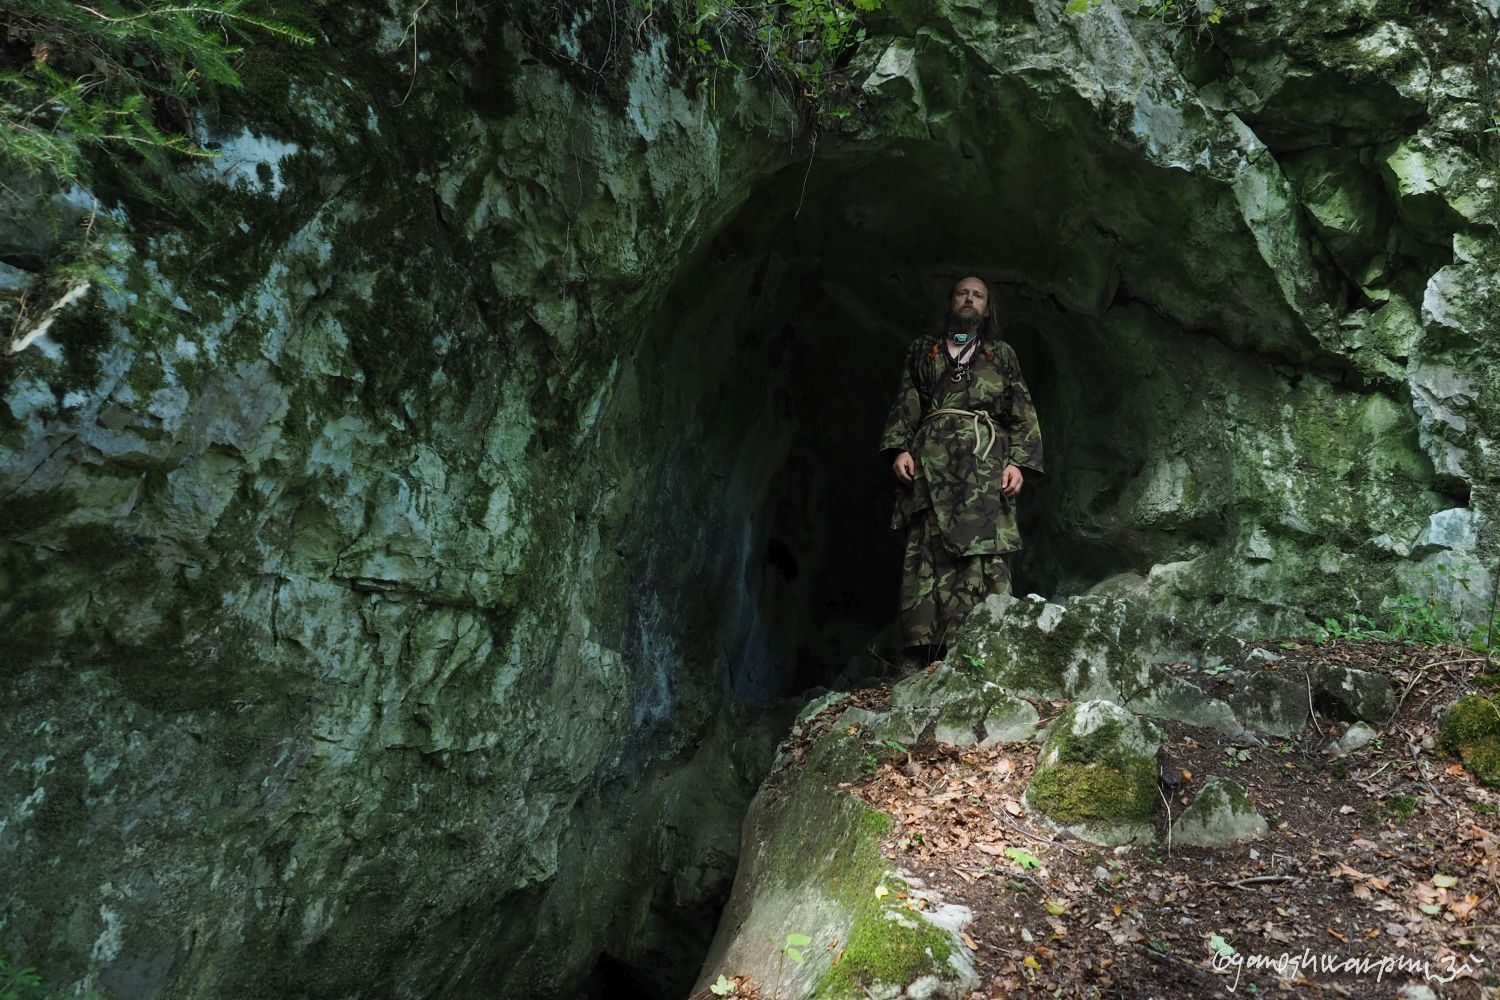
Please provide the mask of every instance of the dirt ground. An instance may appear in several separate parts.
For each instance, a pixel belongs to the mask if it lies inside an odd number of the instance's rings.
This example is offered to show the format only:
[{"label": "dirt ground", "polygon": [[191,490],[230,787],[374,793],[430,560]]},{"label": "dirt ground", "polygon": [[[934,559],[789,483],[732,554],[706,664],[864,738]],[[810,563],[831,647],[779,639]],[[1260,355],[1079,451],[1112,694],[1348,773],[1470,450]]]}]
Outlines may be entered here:
[{"label": "dirt ground", "polygon": [[[1459,647],[1414,647],[1386,641],[1311,643],[1306,641],[1265,644],[1284,659],[1273,668],[1294,673],[1327,661],[1389,674],[1401,702],[1370,746],[1338,759],[1326,748],[1348,725],[1318,714],[1300,736],[1241,748],[1210,731],[1168,722],[1156,844],[1117,850],[1093,846],[1053,830],[1021,807],[1020,798],[1036,764],[1036,743],[961,750],[924,741],[904,753],[886,746],[873,774],[849,790],[897,819],[883,846],[892,864],[976,914],[966,936],[985,984],[970,1000],[1004,997],[1108,998],[1295,997],[1495,997],[1500,985],[1500,798],[1435,746],[1438,712],[1475,684],[1483,659]],[[1214,850],[1172,845],[1167,818],[1182,811],[1207,777],[1231,777],[1246,787],[1271,832],[1253,844]],[[825,711],[804,733],[809,743],[835,722],[848,700]],[[855,702],[879,708],[890,690],[882,687],[854,695]],[[1045,725],[1065,705],[1038,703]]]}]

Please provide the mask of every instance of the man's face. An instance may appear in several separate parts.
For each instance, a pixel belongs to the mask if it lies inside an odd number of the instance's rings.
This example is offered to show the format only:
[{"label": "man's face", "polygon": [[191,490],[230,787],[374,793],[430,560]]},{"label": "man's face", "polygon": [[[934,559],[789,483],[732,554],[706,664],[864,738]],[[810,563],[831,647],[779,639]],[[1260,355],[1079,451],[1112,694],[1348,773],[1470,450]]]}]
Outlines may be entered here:
[{"label": "man's face", "polygon": [[982,318],[989,316],[988,294],[984,282],[976,278],[965,278],[955,286],[950,304],[950,311],[957,316],[972,315]]}]

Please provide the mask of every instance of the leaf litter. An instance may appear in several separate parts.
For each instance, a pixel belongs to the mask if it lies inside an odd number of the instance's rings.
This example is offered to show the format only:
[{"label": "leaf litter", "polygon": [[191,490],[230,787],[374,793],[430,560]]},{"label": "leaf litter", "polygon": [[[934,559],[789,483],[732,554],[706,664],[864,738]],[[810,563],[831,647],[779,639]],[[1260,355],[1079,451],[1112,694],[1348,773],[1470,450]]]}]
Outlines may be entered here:
[{"label": "leaf litter", "polygon": [[[1399,695],[1398,709],[1370,745],[1339,759],[1328,751],[1348,723],[1317,713],[1299,735],[1245,748],[1210,730],[1167,722],[1156,845],[1102,848],[1057,831],[1024,808],[1021,796],[1036,766],[1037,742],[963,748],[922,740],[902,752],[870,742],[881,758],[873,774],[848,789],[895,820],[882,846],[890,862],[975,914],[961,936],[982,976],[982,986],[965,1000],[1028,997],[1135,1000],[1210,997],[1497,997],[1500,984],[1500,796],[1435,749],[1441,711],[1473,686],[1482,661],[1460,647],[1411,647],[1387,640],[1266,644],[1283,658],[1274,668],[1295,675],[1329,662],[1387,674]],[[1168,824],[1216,774],[1241,782],[1271,829],[1265,839],[1214,850],[1169,844]],[[876,710],[889,704],[889,687],[859,691],[820,714],[791,746],[795,760],[853,703]],[[1056,702],[1036,705],[1045,720],[1063,706]],[[743,997],[764,995],[748,982]]]}]

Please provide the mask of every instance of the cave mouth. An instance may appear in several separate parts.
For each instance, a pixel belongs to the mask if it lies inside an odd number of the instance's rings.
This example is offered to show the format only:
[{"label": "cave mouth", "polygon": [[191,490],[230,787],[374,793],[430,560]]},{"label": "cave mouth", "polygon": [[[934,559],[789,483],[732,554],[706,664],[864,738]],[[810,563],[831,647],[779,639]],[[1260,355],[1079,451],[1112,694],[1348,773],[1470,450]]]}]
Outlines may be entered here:
[{"label": "cave mouth", "polygon": [[[1017,352],[1043,427],[1047,474],[1031,479],[1019,502],[1024,548],[1010,557],[1015,594],[1076,595],[1111,577],[1145,574],[1154,563],[1191,557],[1217,542],[1227,526],[1211,517],[1169,517],[1143,531],[1113,517],[1113,506],[1146,468],[1161,418],[1131,402],[1132,382],[1142,378],[1192,380],[1186,354],[1234,349],[1212,336],[1193,338],[1123,281],[1119,245],[1067,191],[1049,207],[1072,212],[1071,229],[1046,236],[1047,202],[1033,189],[987,180],[989,202],[921,156],[821,156],[815,162],[789,165],[759,189],[681,271],[658,320],[652,354],[671,359],[658,377],[689,388],[684,419],[716,443],[709,451],[736,456],[724,478],[737,486],[745,514],[743,588],[760,654],[759,683],[738,686],[748,694],[784,694],[882,674],[898,652],[895,628],[903,538],[889,526],[896,487],[878,444],[910,341],[933,332],[951,281],[970,272],[987,278],[1006,339]],[[1086,251],[1075,242],[1080,228],[1093,234]]]}]

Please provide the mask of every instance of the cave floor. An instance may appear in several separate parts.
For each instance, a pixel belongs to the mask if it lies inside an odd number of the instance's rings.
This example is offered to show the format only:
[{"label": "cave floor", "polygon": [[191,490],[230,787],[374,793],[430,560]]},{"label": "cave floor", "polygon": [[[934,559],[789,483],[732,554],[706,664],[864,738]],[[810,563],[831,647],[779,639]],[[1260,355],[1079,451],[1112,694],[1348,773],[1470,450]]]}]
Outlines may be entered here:
[{"label": "cave floor", "polygon": [[[968,906],[976,917],[964,932],[984,984],[968,1000],[1004,997],[1094,998],[1496,996],[1500,970],[1500,790],[1485,788],[1436,746],[1435,712],[1472,687],[1484,658],[1458,646],[1408,646],[1389,641],[1303,641],[1264,644],[1283,657],[1282,670],[1330,662],[1389,673],[1402,697],[1396,713],[1365,748],[1338,759],[1327,748],[1348,725],[1317,715],[1301,735],[1246,749],[1209,730],[1167,722],[1163,756],[1163,805],[1157,809],[1157,845],[1115,850],[1082,842],[1045,826],[1020,803],[1040,749],[1036,742],[964,749],[924,741],[906,752],[879,745],[870,776],[849,790],[895,819],[882,847],[894,866],[949,902]],[[1245,785],[1271,832],[1252,844],[1216,849],[1172,846],[1167,838],[1169,821],[1214,774]],[[857,692],[854,701],[878,709],[888,702],[888,687]],[[824,731],[850,702],[844,700],[820,715]],[[1065,703],[1038,703],[1045,724]],[[736,996],[762,996],[747,982]],[[822,733],[815,724],[802,737],[810,743]]]}]

